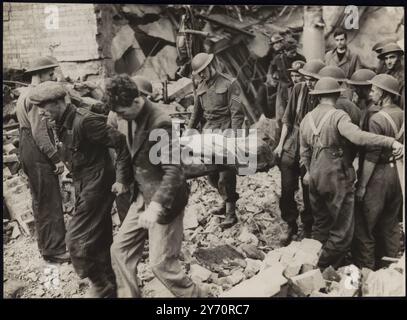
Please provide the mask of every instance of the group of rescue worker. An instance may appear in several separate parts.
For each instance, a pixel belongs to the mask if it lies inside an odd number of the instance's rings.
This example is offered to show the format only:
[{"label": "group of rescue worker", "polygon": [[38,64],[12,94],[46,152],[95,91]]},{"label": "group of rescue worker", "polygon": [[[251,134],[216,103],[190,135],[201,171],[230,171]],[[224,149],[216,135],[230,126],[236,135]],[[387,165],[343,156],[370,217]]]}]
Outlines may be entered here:
[{"label": "group of rescue worker", "polygon": [[[104,98],[110,110],[108,117],[74,105],[65,86],[55,78],[59,63],[51,57],[41,57],[27,71],[32,77],[31,85],[21,94],[17,103],[17,115],[20,127],[20,159],[31,189],[39,250],[44,259],[54,262],[71,262],[78,275],[91,281],[90,297],[141,297],[136,269],[143,255],[145,240],[149,238],[149,261],[153,274],[177,297],[203,297],[209,295],[209,288],[193,282],[180,265],[179,257],[183,236],[183,218],[190,192],[183,169],[179,164],[153,163],[148,155],[155,142],[148,139],[152,130],[161,129],[172,135],[171,119],[162,104],[154,102],[151,83],[145,78],[122,74],[106,79]],[[403,50],[395,43],[386,41],[375,46],[380,63],[376,71],[362,68],[359,57],[348,48],[346,30],[337,30],[334,34],[336,48],[326,53],[325,60],[306,60],[297,50],[297,42],[277,34],[271,35],[271,51],[267,79],[258,92],[257,106],[266,117],[275,118],[278,125],[276,153],[281,173],[280,215],[288,226],[286,234],[282,235],[282,245],[288,245],[299,233],[297,221],[301,216],[303,236],[320,241],[323,245],[318,267],[341,266],[349,252],[356,266],[374,269],[381,267],[382,257],[397,257],[400,241],[399,223],[403,201],[396,163],[403,155],[404,111],[404,77]],[[195,91],[194,108],[188,128],[232,130],[243,128],[247,101],[237,79],[218,70],[214,54],[199,53],[191,59],[192,76],[198,85]],[[230,228],[238,222],[236,201],[240,198],[236,188],[237,177],[235,171],[228,169],[209,174],[208,181],[220,194],[223,203],[210,213],[224,217],[220,225],[222,229]],[[70,171],[75,189],[75,209],[66,229],[64,221],[58,176],[66,168]],[[114,200],[121,220],[120,228],[113,241],[111,212]],[[304,209],[300,212],[294,197],[301,184]],[[180,146],[173,144],[159,154],[164,159],[169,151]],[[357,174],[354,168],[356,155],[359,159]]]},{"label": "group of rescue worker", "polygon": [[[374,70],[363,67],[358,55],[352,52],[348,46],[346,29],[336,29],[333,35],[336,47],[326,53],[324,61],[299,59],[283,72],[276,61],[288,61],[292,44],[279,46],[275,58],[270,62],[269,73],[265,85],[271,93],[261,100],[257,99],[259,108],[265,109],[264,115],[273,114],[278,124],[279,143],[274,151],[280,160],[281,185],[280,209],[282,218],[288,225],[287,233],[281,237],[282,245],[288,245],[298,234],[297,219],[301,217],[303,236],[320,241],[323,245],[319,266],[324,268],[330,265],[337,267],[350,260],[359,267],[366,267],[374,270],[387,264],[381,258],[386,257],[396,258],[400,248],[400,222],[402,215],[403,198],[400,179],[397,143],[393,144],[393,153],[390,145],[374,134],[388,137],[393,141],[403,142],[404,126],[404,51],[391,40],[385,40],[376,44],[371,50],[377,53],[378,67]],[[303,210],[299,211],[294,197],[301,183]],[[274,34],[271,38],[274,49],[276,43],[286,41],[282,36]],[[291,81],[284,81],[286,72],[290,73]],[[269,79],[278,79],[273,82]]]}]

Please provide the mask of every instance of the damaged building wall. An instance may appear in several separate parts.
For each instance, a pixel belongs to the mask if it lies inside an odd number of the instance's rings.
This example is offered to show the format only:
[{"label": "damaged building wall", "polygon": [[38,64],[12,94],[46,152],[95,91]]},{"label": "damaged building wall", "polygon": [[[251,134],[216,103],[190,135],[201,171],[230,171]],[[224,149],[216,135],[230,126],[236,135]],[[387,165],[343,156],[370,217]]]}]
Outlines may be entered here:
[{"label": "damaged building wall", "polygon": [[[404,7],[358,7],[359,15],[359,30],[350,30],[349,39],[349,47],[360,56],[361,60],[366,66],[371,68],[376,66],[377,62],[376,57],[372,50],[373,45],[382,40],[387,39],[391,39],[397,42],[404,39]],[[329,32],[343,12],[345,7],[328,7],[323,7],[324,11],[324,19],[327,25],[325,30]],[[333,41],[332,36],[327,39],[327,50],[333,46]]]},{"label": "damaged building wall", "polygon": [[3,3],[3,65],[7,68],[23,69],[28,67],[37,56],[48,55],[54,56],[60,61],[63,74],[73,79],[81,78],[102,73],[104,66],[96,39],[97,32],[97,23],[94,4],[88,4],[13,3]]}]

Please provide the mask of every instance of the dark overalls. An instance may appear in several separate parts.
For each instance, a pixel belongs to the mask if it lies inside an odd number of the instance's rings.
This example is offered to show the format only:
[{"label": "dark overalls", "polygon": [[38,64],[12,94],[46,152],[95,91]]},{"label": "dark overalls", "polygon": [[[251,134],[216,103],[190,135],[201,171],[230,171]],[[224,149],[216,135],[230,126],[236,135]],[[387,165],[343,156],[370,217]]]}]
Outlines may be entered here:
[{"label": "dark overalls", "polygon": [[[21,94],[17,102],[17,115],[20,127],[20,134],[19,157],[23,170],[27,176],[32,197],[32,206],[39,251],[45,258],[66,253],[65,235],[66,233],[63,214],[62,201],[58,176],[54,173],[55,165],[59,160],[53,134],[46,122],[42,120],[37,107],[29,103],[27,97],[31,89],[29,89]],[[40,131],[42,139],[37,140],[33,138],[32,128],[33,124]],[[52,159],[45,153],[47,150],[50,155],[54,153]],[[43,147],[44,153],[39,147]],[[32,113],[36,113],[34,117]],[[31,123],[35,120],[36,123]]]},{"label": "dark overalls", "polygon": [[[381,260],[382,256],[392,257],[396,257],[399,249],[400,241],[400,231],[398,218],[402,210],[403,198],[395,161],[390,150],[385,150],[382,148],[366,148],[365,159],[375,164],[374,170],[366,187],[365,195],[360,210],[357,210],[355,215],[356,223],[352,254],[355,264],[359,267],[365,267],[374,270],[385,265]],[[373,133],[394,137],[400,142],[403,140],[404,126],[404,116],[402,110],[394,105],[390,107],[386,107],[370,116],[368,130]]]},{"label": "dark overalls", "polygon": [[394,140],[383,136],[375,135],[361,131],[359,127],[352,123],[349,115],[342,110],[338,110],[333,106],[320,104],[304,118],[301,124],[301,159],[309,171],[309,194],[314,220],[312,231],[312,238],[320,241],[323,245],[318,264],[319,267],[324,268],[332,265],[335,269],[340,265],[351,244],[354,230],[354,196],[356,175],[352,165],[353,155],[351,143],[364,146],[368,145],[390,148]]}]

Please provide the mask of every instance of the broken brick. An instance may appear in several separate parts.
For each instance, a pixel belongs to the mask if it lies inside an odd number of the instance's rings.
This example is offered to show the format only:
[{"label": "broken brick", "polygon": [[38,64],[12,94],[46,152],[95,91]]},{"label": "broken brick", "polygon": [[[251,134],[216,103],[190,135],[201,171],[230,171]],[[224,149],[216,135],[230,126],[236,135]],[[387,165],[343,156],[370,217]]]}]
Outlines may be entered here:
[{"label": "broken brick", "polygon": [[190,267],[190,275],[192,280],[196,282],[203,282],[208,280],[211,276],[212,272],[209,270],[197,264],[192,264]]},{"label": "broken brick", "polygon": [[242,243],[239,247],[244,253],[246,256],[247,257],[251,259],[264,260],[265,258],[265,254],[255,246],[250,244]]},{"label": "broken brick", "polygon": [[261,270],[263,266],[263,264],[260,260],[256,260],[248,258],[246,260],[247,264],[245,269],[244,272],[246,278],[251,278]]}]

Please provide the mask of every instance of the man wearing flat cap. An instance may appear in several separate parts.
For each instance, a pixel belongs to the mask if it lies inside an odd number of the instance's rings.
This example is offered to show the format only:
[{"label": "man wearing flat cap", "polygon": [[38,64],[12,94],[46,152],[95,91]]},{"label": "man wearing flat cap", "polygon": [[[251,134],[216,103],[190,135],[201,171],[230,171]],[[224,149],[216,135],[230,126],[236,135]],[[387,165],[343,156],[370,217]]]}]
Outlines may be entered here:
[{"label": "man wearing flat cap", "polygon": [[19,156],[22,167],[28,179],[33,202],[33,211],[39,251],[45,260],[58,263],[69,262],[70,258],[66,248],[65,238],[66,234],[58,175],[64,171],[64,165],[58,154],[54,136],[49,123],[40,116],[38,107],[32,104],[27,97],[36,86],[45,81],[56,81],[55,70],[59,65],[53,57],[41,57],[34,61],[26,73],[31,75],[31,84],[20,96],[17,102],[16,112],[20,130],[20,145]]},{"label": "man wearing flat cap", "polygon": [[[111,212],[113,202],[115,198],[114,193],[123,193],[127,191],[127,187],[133,180],[132,176],[130,155],[127,148],[125,136],[112,127],[107,125],[105,117],[82,108],[78,108],[65,102],[64,98],[66,93],[62,85],[47,81],[37,86],[30,95],[29,99],[41,109],[44,117],[51,119],[56,123],[58,137],[62,145],[68,167],[72,173],[75,190],[75,212],[69,223],[67,233],[67,243],[74,268],[80,278],[88,277],[91,283],[91,288],[88,297],[116,297],[116,283],[111,264],[110,249],[113,240]],[[116,174],[109,152],[109,148],[115,149],[116,155]]]}]

